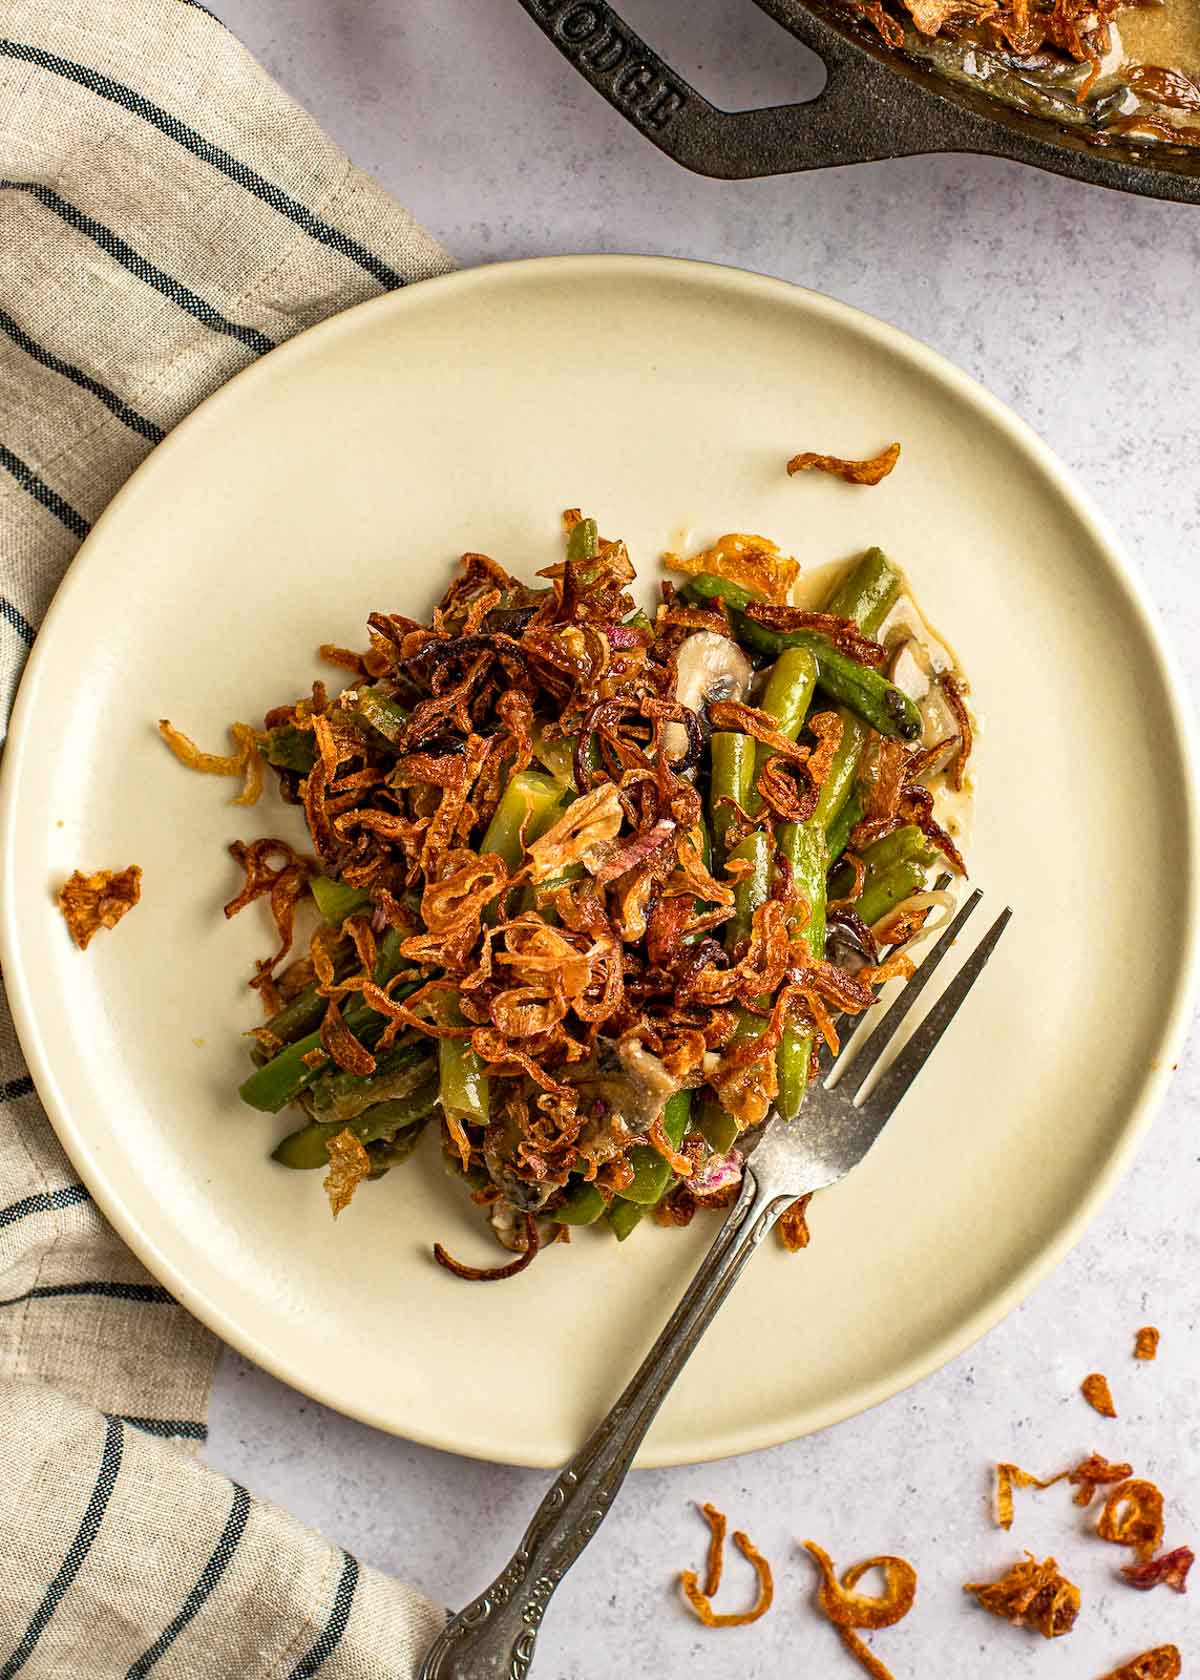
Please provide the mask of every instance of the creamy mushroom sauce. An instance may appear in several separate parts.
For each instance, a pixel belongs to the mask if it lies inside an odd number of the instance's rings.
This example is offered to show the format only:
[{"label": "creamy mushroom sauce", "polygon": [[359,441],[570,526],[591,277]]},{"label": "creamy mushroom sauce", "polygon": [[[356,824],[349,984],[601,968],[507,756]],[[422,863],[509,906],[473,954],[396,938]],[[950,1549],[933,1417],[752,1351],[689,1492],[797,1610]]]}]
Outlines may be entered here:
[{"label": "creamy mushroom sauce", "polygon": [[[1167,4],[1129,7],[1110,26],[1111,45],[1098,76],[1081,105],[1076,98],[1092,68],[1046,50],[1021,61],[971,37],[970,31],[930,38],[905,24],[905,54],[934,67],[950,81],[968,81],[1005,103],[1089,133],[1099,145],[1116,138],[1133,143],[1169,143],[1173,138],[1162,129],[1181,130],[1181,144],[1200,144],[1200,4],[1195,0],[1167,0]],[[1146,127],[1132,126],[1138,118],[1145,119]]]}]

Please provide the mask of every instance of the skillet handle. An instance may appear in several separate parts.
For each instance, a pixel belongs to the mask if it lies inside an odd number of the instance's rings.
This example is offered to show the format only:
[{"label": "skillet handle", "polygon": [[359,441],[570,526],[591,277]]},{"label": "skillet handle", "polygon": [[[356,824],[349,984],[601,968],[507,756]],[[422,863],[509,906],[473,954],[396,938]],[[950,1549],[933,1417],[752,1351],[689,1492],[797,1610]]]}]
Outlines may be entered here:
[{"label": "skillet handle", "polygon": [[[728,179],[757,177],[936,151],[977,149],[980,119],[922,90],[806,10],[789,18],[787,27],[821,57],[828,73],[824,90],[810,102],[730,113],[715,107],[678,75],[602,0],[520,0],[565,58],[625,117],[673,160],[697,173]],[[759,0],[771,12],[771,0]]]}]

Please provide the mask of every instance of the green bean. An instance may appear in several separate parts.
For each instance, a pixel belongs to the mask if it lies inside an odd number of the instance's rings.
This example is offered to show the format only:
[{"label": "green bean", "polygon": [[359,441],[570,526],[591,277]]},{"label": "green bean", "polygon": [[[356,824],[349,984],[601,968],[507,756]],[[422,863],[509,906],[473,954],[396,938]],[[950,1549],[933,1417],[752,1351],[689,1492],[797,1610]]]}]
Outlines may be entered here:
[{"label": "green bean", "polygon": [[852,789],[841,810],[831,824],[827,832],[827,847],[831,867],[840,859],[848,844],[850,835],[864,815],[863,805],[857,791]]},{"label": "green bean", "polygon": [[[319,1076],[323,1065],[311,1066],[304,1061],[305,1056],[322,1048],[319,1031],[314,1031],[290,1044],[249,1076],[240,1088],[241,1099],[251,1106],[266,1112],[277,1112],[291,1102]],[[350,1030],[370,1047],[380,1036],[386,1024],[384,1016],[362,1004],[346,1008],[343,1018]],[[373,977],[377,984],[385,985],[399,973],[403,962],[400,952],[400,935],[390,928],[380,942]],[[395,989],[392,996],[400,1002],[422,983],[419,977]]]},{"label": "green bean", "polygon": [[548,827],[561,814],[563,787],[550,777],[533,771],[523,771],[512,776],[479,844],[479,853],[497,853],[510,871],[515,871],[521,863],[530,828],[536,819],[549,817]]},{"label": "green bean", "polygon": [[827,638],[814,631],[804,630],[777,632],[764,629],[742,615],[735,613],[735,628],[739,639],[758,650],[778,657],[785,647],[806,647],[817,657],[818,683],[825,693],[849,707],[880,733],[892,738],[911,742],[919,739],[923,728],[921,713],[910,697],[875,669],[861,664],[838,651]]},{"label": "green bean", "polygon": [[850,569],[825,605],[825,611],[853,621],[867,634],[872,634],[883,621],[901,587],[901,577],[880,549],[873,546]]},{"label": "green bean", "polygon": [[606,1221],[618,1242],[624,1242],[650,1210],[648,1205],[615,1198],[606,1213]]},{"label": "green bean", "polygon": [[[817,662],[809,649],[798,648],[784,648],[773,666],[759,704],[760,709],[773,719],[779,732],[794,741],[800,733],[807,715],[817,678]],[[757,790],[757,775],[767,761],[775,755],[771,748],[756,742],[754,785],[750,791],[747,809],[752,815],[762,808],[763,801]]]},{"label": "green bean", "polygon": [[710,818],[719,857],[723,859],[727,849],[726,838],[730,825],[736,814],[729,806],[718,802],[723,798],[733,799],[744,809],[748,809],[748,802],[753,786],[756,756],[754,739],[741,733],[718,732],[711,736]]},{"label": "green bean", "polygon": [[597,521],[593,518],[582,518],[574,525],[567,538],[566,549],[566,558],[568,563],[586,560],[597,556],[599,544]]},{"label": "green bean", "polygon": [[565,1201],[550,1216],[555,1222],[574,1225],[584,1225],[592,1223],[601,1217],[606,1211],[605,1202],[594,1184],[580,1180],[573,1180],[567,1191]]},{"label": "green bean", "polygon": [[699,603],[715,600],[721,602],[731,609],[741,610],[759,598],[756,594],[743,586],[714,574],[700,573],[690,577],[680,594]]},{"label": "green bean", "polygon": [[[490,1104],[489,1081],[485,1065],[466,1039],[443,1038],[437,1040],[439,1076],[442,1107],[446,1118],[484,1126],[489,1118]],[[447,1025],[462,1026],[466,1024],[455,995],[446,1011]]]},{"label": "green bean", "polygon": [[337,927],[348,916],[371,905],[371,893],[366,889],[353,887],[329,877],[318,875],[310,882],[310,891],[324,920]]},{"label": "green bean", "polygon": [[894,863],[866,885],[862,896],[852,907],[868,927],[872,926],[902,901],[923,888],[927,877],[927,866],[914,858],[907,858]]},{"label": "green bean", "polygon": [[291,725],[281,725],[267,731],[262,746],[263,755],[273,767],[307,775],[315,765],[317,753],[314,736],[311,732],[300,730]]},{"label": "green bean", "polygon": [[284,1138],[273,1152],[272,1158],[288,1168],[307,1170],[329,1166],[327,1142],[347,1129],[363,1143],[392,1138],[401,1129],[411,1126],[431,1113],[438,1100],[437,1082],[431,1079],[406,1097],[382,1101],[351,1120],[312,1121]]},{"label": "green bean", "polygon": [[383,737],[390,744],[395,745],[399,740],[408,721],[409,711],[395,699],[381,692],[378,688],[367,686],[359,689],[354,709],[361,720]]},{"label": "green bean", "polygon": [[696,1119],[696,1126],[715,1155],[725,1155],[734,1146],[740,1129],[736,1120],[724,1110],[718,1099],[713,1095],[706,1094],[701,1100]]},{"label": "green bean", "polygon": [[377,1054],[375,1071],[368,1075],[354,1074],[335,1066],[324,1070],[311,1086],[309,1100],[315,1118],[352,1119],[376,1102],[402,1096],[431,1076],[433,1059],[429,1039],[415,1033]]},{"label": "green bean", "polygon": [[834,709],[842,725],[842,734],[826,777],[819,791],[813,816],[828,833],[852,792],[861,758],[870,734],[868,725],[848,708],[839,706]]},{"label": "green bean", "polygon": [[[814,815],[804,824],[781,824],[777,832],[778,852],[791,865],[793,881],[809,906],[808,920],[799,935],[815,958],[823,958],[825,942],[826,876],[826,842],[823,824]],[[784,1030],[777,1054],[778,1091],[777,1106],[780,1115],[787,1120],[794,1119],[799,1111],[808,1081],[812,1040],[811,1033],[789,1025]]]},{"label": "green bean", "polygon": [[755,830],[744,838],[730,853],[729,861],[749,861],[752,866],[749,871],[739,876],[735,886],[734,914],[725,925],[725,943],[731,953],[751,932],[753,912],[767,900],[770,878],[770,846],[767,835],[761,830]]},{"label": "green bean", "polygon": [[[936,853],[928,844],[922,832],[913,825],[906,825],[868,846],[860,855],[867,870],[865,888],[897,863],[915,861],[927,868],[936,860]],[[829,888],[831,898],[845,898],[853,889],[855,874],[847,862],[830,876]]]},{"label": "green bean", "polygon": [[644,610],[637,608],[622,621],[625,626],[637,628],[644,631],[653,631],[653,625],[651,620]]},{"label": "green bean", "polygon": [[[617,1194],[623,1199],[648,1205],[656,1203],[666,1191],[672,1179],[672,1169],[662,1154],[649,1145],[637,1145],[630,1151],[629,1160],[634,1170],[634,1179]],[[663,1111],[663,1130],[672,1146],[678,1149],[688,1128],[691,1104],[691,1090],[676,1091],[668,1100]]]}]

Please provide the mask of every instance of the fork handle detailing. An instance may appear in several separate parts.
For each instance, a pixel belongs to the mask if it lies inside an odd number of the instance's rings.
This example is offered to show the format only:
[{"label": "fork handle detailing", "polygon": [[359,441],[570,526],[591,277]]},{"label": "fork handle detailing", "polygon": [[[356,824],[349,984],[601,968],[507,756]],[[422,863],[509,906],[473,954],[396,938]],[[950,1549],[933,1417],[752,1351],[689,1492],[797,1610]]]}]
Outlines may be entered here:
[{"label": "fork handle detailing", "polygon": [[531,1666],[538,1629],[556,1587],[602,1523],[667,1392],[753,1254],[797,1192],[781,1193],[777,1185],[760,1185],[748,1161],[739,1196],[689,1287],[637,1372],[609,1413],[559,1475],[542,1501],[510,1562],[488,1588],[449,1621],[422,1664],[419,1680],[522,1680]]}]

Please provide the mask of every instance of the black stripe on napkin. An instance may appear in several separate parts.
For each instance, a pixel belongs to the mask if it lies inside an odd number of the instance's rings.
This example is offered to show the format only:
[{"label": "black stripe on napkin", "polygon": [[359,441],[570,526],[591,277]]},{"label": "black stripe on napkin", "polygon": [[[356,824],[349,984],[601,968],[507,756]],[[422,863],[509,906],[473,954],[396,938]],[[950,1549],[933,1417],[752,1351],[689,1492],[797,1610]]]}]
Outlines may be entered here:
[{"label": "black stripe on napkin", "polygon": [[0,1209],[0,1230],[34,1214],[48,1212],[90,1202],[90,1194],[82,1184],[72,1184],[47,1192],[34,1193]]},{"label": "black stripe on napkin", "polygon": [[142,1680],[194,1618],[215,1589],[236,1551],[246,1527],[251,1504],[250,1498],[245,1489],[234,1482],[232,1507],[222,1533],[212,1554],[180,1610],[158,1638],[127,1670],[126,1680]]},{"label": "black stripe on napkin", "polygon": [[0,1084],[0,1101],[11,1101],[32,1094],[34,1087],[32,1078],[27,1074]]},{"label": "black stripe on napkin", "polygon": [[0,1300],[0,1309],[33,1300],[90,1296],[153,1304],[176,1304],[174,1297],[162,1286],[91,1280],[70,1284],[37,1286],[16,1297]]},{"label": "black stripe on napkin", "polygon": [[120,1470],[123,1442],[123,1429],[119,1420],[109,1417],[98,1476],[87,1508],[75,1537],[20,1641],[0,1672],[0,1680],[10,1680],[22,1669],[32,1653],[42,1633],[81,1569],[100,1527]]},{"label": "black stripe on napkin", "polygon": [[0,308],[0,329],[21,349],[42,365],[66,378],[95,397],[115,416],[131,429],[152,443],[157,443],[166,435],[164,429],[140,414],[107,387],[77,367],[54,354],[29,336],[12,317]]},{"label": "black stripe on napkin", "polygon": [[49,511],[55,514],[72,534],[80,538],[86,537],[91,529],[90,523],[35,473],[31,468],[4,445],[0,443],[0,466],[7,470],[24,490]]},{"label": "black stripe on napkin", "polygon": [[208,302],[142,256],[111,230],[88,215],[42,183],[0,179],[0,190],[20,190],[28,193],[78,231],[93,239],[105,252],[140,280],[151,286],[216,332],[235,339],[259,355],[275,348],[273,341],[256,329],[230,321]]},{"label": "black stripe on napkin", "polygon": [[348,1553],[343,1553],[344,1564],[328,1622],[311,1649],[290,1673],[287,1680],[310,1680],[340,1643],[349,1619],[359,1575],[359,1566],[355,1558]]},{"label": "black stripe on napkin", "polygon": [[[13,604],[5,596],[0,596],[0,616],[28,645],[32,646],[36,633],[33,627]],[[11,1095],[23,1095],[33,1088],[30,1080],[26,1090],[17,1091],[15,1087],[23,1083],[22,1081],[10,1081],[8,1085],[0,1086],[0,1101]],[[9,1084],[14,1088],[10,1093]]]},{"label": "black stripe on napkin", "polygon": [[186,1439],[204,1442],[208,1437],[208,1430],[206,1425],[196,1420],[178,1419],[165,1419],[118,1413],[122,1422],[150,1435],[164,1439]]},{"label": "black stripe on napkin", "polygon": [[0,55],[31,63],[71,81],[141,117],[198,158],[206,162],[296,224],[313,239],[333,249],[360,266],[390,291],[404,284],[400,275],[373,252],[311,211],[292,196],[173,115],[130,88],[94,70],[22,42],[0,38]]}]

